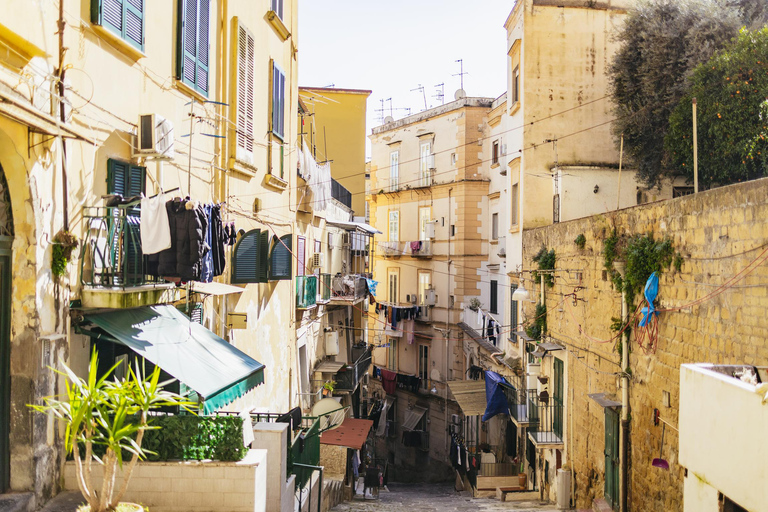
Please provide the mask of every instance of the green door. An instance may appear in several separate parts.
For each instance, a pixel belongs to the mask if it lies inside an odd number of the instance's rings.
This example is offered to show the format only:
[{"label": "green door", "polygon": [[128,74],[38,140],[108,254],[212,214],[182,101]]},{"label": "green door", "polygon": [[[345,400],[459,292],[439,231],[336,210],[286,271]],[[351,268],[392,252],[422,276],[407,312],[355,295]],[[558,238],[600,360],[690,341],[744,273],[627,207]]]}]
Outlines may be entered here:
[{"label": "green door", "polygon": [[619,494],[619,416],[616,411],[610,408],[605,408],[605,498],[608,503],[614,510],[618,510]]},{"label": "green door", "polygon": [[562,360],[555,358],[554,361],[554,379],[553,402],[554,409],[553,414],[553,431],[561,440],[563,437],[563,403],[564,399],[563,370],[564,365]]},{"label": "green door", "polygon": [[4,237],[0,236],[0,493],[4,492],[9,488],[10,473],[9,450],[10,368],[10,329],[11,295],[10,244],[4,241]]}]

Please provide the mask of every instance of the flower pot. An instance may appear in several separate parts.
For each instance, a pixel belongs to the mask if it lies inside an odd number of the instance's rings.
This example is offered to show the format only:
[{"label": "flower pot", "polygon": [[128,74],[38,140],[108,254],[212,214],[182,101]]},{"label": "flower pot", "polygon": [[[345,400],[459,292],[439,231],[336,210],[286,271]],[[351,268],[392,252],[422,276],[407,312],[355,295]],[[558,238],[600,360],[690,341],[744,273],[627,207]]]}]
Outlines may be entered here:
[{"label": "flower pot", "polygon": [[527,488],[527,474],[525,473],[521,473],[518,475],[519,481],[519,487],[526,488]]},{"label": "flower pot", "polygon": [[[116,508],[116,512],[143,512],[145,511],[144,507],[140,505],[135,503],[125,502],[119,502]],[[90,505],[83,505],[77,509],[77,512],[90,512],[91,510]]]}]

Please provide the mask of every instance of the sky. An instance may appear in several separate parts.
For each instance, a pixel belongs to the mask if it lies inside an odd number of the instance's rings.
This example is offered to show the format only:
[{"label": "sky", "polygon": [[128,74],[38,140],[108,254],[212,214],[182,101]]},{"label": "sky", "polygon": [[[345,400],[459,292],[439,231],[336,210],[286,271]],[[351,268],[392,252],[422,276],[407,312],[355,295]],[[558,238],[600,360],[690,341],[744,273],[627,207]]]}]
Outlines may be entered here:
[{"label": "sky", "polygon": [[[514,4],[514,0],[481,0],[472,2],[459,0],[299,0],[299,85],[319,87],[329,86],[372,90],[367,107],[367,134],[382,121],[382,100],[392,99],[384,102],[385,115],[392,115],[396,119],[415,113],[424,110],[425,100],[429,108],[441,105],[436,84],[444,84],[445,102],[453,101],[455,91],[460,88],[460,65],[456,60],[463,59],[464,73],[464,89],[468,96],[499,97],[506,89],[506,32],[503,25]],[[414,90],[420,85],[424,86],[424,93]]]}]

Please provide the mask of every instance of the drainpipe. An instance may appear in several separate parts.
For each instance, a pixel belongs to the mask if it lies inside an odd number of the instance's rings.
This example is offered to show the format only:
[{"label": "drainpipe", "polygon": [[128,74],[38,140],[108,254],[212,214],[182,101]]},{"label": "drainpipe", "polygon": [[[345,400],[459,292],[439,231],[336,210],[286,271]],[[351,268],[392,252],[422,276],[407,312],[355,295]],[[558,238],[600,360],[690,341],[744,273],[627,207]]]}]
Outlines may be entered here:
[{"label": "drainpipe", "polygon": [[[629,413],[629,401],[628,378],[627,371],[629,364],[629,348],[627,332],[623,332],[621,338],[622,357],[621,366],[621,388],[622,398],[621,421],[621,427],[619,435],[619,452],[620,464],[619,487],[619,496],[620,512],[627,512],[628,483],[628,463],[627,459],[628,443]],[[622,328],[626,323],[628,314],[625,291],[622,286],[621,305]],[[626,263],[622,261],[613,263],[623,280],[625,275]]]},{"label": "drainpipe", "polygon": [[446,365],[445,382],[446,382],[445,397],[444,428],[445,426],[444,439],[445,451],[447,454],[449,449],[448,432],[448,377],[448,373],[450,353],[450,331],[449,327],[452,308],[451,299],[451,257],[451,212],[452,192],[453,186],[448,189],[448,231],[447,270],[447,279],[448,283],[447,292],[447,304],[445,328]]},{"label": "drainpipe", "polygon": [[[319,491],[317,512],[321,512],[323,493],[323,477],[324,467],[322,466],[309,465],[305,464],[295,463],[292,465],[295,467],[300,467],[319,471],[319,480],[318,485]],[[311,502],[311,475],[310,477],[310,504]],[[299,505],[301,508],[301,503]]]}]

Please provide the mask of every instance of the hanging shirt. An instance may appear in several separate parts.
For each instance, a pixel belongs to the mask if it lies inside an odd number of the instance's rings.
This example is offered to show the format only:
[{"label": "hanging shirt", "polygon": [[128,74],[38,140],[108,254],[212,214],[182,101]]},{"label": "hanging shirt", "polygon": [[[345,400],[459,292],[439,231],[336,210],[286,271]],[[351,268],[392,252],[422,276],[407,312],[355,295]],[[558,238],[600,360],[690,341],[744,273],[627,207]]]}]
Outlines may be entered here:
[{"label": "hanging shirt", "polygon": [[163,194],[159,194],[152,198],[142,196],[141,201],[140,234],[143,255],[146,255],[158,253],[171,247],[171,237],[170,226],[166,206],[166,201]]},{"label": "hanging shirt", "polygon": [[[212,282],[213,278],[213,256],[212,251],[208,250],[205,254],[202,260],[202,268],[200,281],[205,283]],[[211,205],[203,205],[203,210],[205,215],[208,220],[208,225],[204,235],[205,244],[210,248],[211,246]]]}]

